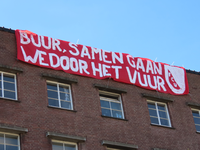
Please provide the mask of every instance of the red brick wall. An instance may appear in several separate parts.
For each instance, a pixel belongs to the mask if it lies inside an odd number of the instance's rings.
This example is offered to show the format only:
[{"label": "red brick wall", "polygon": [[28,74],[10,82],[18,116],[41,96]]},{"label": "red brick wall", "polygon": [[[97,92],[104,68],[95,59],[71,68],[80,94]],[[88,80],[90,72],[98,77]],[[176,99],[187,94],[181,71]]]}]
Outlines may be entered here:
[{"label": "red brick wall", "polygon": [[[51,146],[50,139],[45,136],[46,132],[48,131],[77,136],[86,137],[86,142],[79,144],[80,150],[106,150],[105,146],[101,146],[101,140],[115,141],[123,143],[138,145],[138,150],[149,150],[154,147],[172,150],[200,150],[200,134],[196,133],[195,127],[190,107],[186,105],[186,102],[193,102],[200,103],[200,75],[191,73],[187,73],[190,91],[190,94],[183,96],[176,96],[143,89],[135,86],[116,82],[109,79],[101,80],[69,74],[59,71],[39,67],[22,62],[17,59],[17,53],[15,39],[15,35],[12,33],[0,31],[0,65],[6,65],[12,67],[17,67],[23,69],[23,73],[18,73],[17,78],[18,98],[20,102],[6,100],[1,98],[0,101],[0,124],[4,124],[28,128],[29,132],[21,136],[21,150],[51,150]],[[46,107],[48,106],[46,83],[46,79],[42,77],[42,73],[45,73],[62,77],[77,79],[79,83],[72,83],[72,92],[74,109],[76,112]],[[123,106],[126,120],[121,120],[110,118],[101,117],[101,110],[100,106],[99,93],[97,88],[93,87],[93,84],[97,84],[106,85],[126,90],[128,92],[122,94]],[[145,93],[157,96],[160,96],[173,99],[175,101],[168,103],[168,107],[170,115],[172,126],[175,129],[150,125],[150,120],[146,98],[142,97],[140,93]]]}]

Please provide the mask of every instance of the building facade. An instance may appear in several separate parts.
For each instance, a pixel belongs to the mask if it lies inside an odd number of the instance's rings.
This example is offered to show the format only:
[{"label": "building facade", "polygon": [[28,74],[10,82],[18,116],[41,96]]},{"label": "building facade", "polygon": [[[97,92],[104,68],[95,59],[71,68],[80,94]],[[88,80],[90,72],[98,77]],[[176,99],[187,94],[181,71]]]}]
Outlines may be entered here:
[{"label": "building facade", "polygon": [[186,95],[177,96],[144,89],[133,85],[118,82],[108,79],[100,80],[92,78],[70,74],[64,72],[36,66],[25,63],[17,59],[17,52],[15,34],[14,30],[4,28],[0,28],[0,123],[0,150],[200,150],[200,72],[187,70],[187,75],[190,93]]}]

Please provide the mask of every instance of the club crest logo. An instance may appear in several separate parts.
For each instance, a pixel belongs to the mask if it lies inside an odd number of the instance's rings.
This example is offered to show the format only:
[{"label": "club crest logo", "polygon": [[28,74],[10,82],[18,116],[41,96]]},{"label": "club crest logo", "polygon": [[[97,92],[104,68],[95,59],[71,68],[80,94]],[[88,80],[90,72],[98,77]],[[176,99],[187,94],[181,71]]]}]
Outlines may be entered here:
[{"label": "club crest logo", "polygon": [[169,87],[174,93],[179,94],[183,94],[185,91],[185,76],[184,69],[176,67],[172,67],[172,66],[165,65],[165,79]]}]

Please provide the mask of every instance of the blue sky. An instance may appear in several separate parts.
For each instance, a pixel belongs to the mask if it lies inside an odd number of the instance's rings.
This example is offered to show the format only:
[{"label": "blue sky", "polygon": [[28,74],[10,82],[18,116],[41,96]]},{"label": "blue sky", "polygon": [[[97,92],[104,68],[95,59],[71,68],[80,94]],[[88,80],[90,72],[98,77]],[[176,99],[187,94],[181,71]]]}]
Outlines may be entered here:
[{"label": "blue sky", "polygon": [[56,0],[36,0],[32,1],[22,0],[0,0],[1,5],[0,10],[1,17],[0,22],[0,26],[14,29],[29,30],[40,35],[50,36],[51,37],[84,45],[95,47],[110,51],[127,53],[135,57],[140,57],[147,58],[172,65],[181,66],[191,70],[200,71],[200,0]]}]

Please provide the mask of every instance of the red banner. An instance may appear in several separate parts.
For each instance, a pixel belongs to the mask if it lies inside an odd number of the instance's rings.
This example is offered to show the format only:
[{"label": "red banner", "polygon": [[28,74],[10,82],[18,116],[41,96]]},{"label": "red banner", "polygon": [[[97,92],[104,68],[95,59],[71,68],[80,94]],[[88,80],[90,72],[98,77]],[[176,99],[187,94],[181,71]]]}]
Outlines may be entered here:
[{"label": "red banner", "polygon": [[15,32],[17,43],[18,59],[24,62],[36,65],[42,67],[49,68],[57,70],[62,70],[68,73],[80,75],[100,79],[111,78],[116,81],[135,85],[146,89],[160,91],[158,92],[169,93],[175,95],[183,95],[189,93],[187,78],[185,69],[183,67],[171,66],[167,64],[156,62],[146,58],[134,57],[128,54],[112,52],[87,46],[82,45],[56,39],[44,36],[41,36],[26,30],[16,30]]}]

